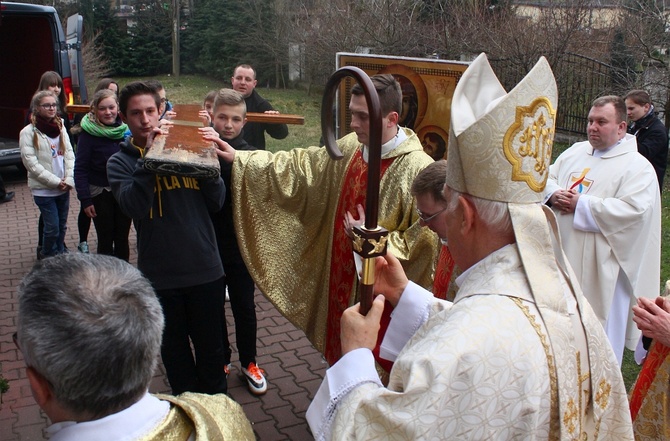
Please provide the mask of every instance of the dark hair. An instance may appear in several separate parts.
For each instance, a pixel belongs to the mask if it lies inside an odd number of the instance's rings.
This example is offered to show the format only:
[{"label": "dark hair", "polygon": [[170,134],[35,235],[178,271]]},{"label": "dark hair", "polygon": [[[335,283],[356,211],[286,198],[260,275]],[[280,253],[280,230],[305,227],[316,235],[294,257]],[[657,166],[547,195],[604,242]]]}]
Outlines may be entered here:
[{"label": "dark hair", "polygon": [[214,103],[215,100],[217,95],[220,92],[217,90],[210,90],[212,91],[208,92],[203,101],[203,104],[209,101],[210,102]]},{"label": "dark hair", "polygon": [[618,123],[627,121],[627,112],[625,103],[624,99],[619,96],[615,95],[609,95],[601,97],[594,100],[591,107],[602,107],[608,104],[612,104],[614,107],[616,116],[618,119]]},{"label": "dark hair", "polygon": [[430,164],[418,173],[414,179],[411,186],[411,193],[414,197],[425,194],[431,194],[436,202],[438,201],[447,203],[443,193],[444,185],[446,181],[447,164],[447,160],[439,160]]},{"label": "dark hair", "polygon": [[648,104],[652,104],[650,94],[643,90],[633,90],[627,93],[623,100],[631,99],[635,103],[641,106]]},{"label": "dark hair", "polygon": [[435,143],[437,147],[435,154],[435,156],[432,156],[434,160],[438,160],[444,157],[444,155],[446,152],[446,143],[444,139],[438,134],[434,132],[428,132],[424,135],[424,139],[428,139],[431,142]]},{"label": "dark hair", "polygon": [[59,86],[61,90],[59,95],[57,96],[59,105],[59,113],[64,116],[65,112],[65,107],[69,101],[66,96],[62,78],[57,72],[53,71],[45,71],[42,75],[36,92],[47,90],[51,86]]},{"label": "dark hair", "polygon": [[128,101],[134,96],[140,95],[144,95],[144,94],[153,96],[157,109],[160,108],[160,96],[157,89],[148,82],[136,81],[128,84],[119,92],[119,111],[125,115],[127,109]]},{"label": "dark hair", "polygon": [[110,84],[115,84],[117,88],[117,90],[120,90],[119,85],[116,81],[111,78],[102,78],[98,83],[96,87],[94,92],[97,92],[104,89],[109,89]]},{"label": "dark hair", "polygon": [[156,90],[157,91],[164,90],[164,87],[161,82],[155,79],[151,79],[145,81],[148,85],[155,88]]},{"label": "dark hair", "polygon": [[233,78],[235,75],[235,73],[238,68],[250,69],[252,70],[254,79],[256,79],[256,72],[254,68],[248,64],[238,64],[233,71]]},{"label": "dark hair", "polygon": [[[383,115],[381,116],[385,116],[392,112],[396,112],[400,115],[402,108],[402,91],[399,82],[390,74],[383,74],[379,75],[375,75],[371,77],[372,82],[379,96],[381,110]],[[357,83],[352,87],[351,91],[352,95],[364,95],[363,88]]]}]

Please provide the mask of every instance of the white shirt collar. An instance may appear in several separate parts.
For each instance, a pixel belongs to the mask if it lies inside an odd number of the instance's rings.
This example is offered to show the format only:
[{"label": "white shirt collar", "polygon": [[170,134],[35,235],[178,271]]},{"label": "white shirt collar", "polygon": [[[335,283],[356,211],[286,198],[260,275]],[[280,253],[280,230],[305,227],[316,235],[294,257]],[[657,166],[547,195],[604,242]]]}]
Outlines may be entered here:
[{"label": "white shirt collar", "polygon": [[[403,129],[399,125],[397,128],[398,130],[396,136],[387,142],[382,145],[381,150],[381,157],[383,157],[396,148],[403,142],[407,139],[407,135]],[[368,162],[369,150],[368,146],[363,145],[363,150],[363,154],[362,152],[363,159],[366,163]]]},{"label": "white shirt collar", "polygon": [[119,412],[96,420],[78,423],[73,421],[66,421],[53,424],[46,429],[50,441],[86,441],[90,440],[103,441],[126,441],[135,440],[148,434],[161,422],[166,418],[170,408],[170,402],[160,400],[147,392],[142,398],[131,406]]}]

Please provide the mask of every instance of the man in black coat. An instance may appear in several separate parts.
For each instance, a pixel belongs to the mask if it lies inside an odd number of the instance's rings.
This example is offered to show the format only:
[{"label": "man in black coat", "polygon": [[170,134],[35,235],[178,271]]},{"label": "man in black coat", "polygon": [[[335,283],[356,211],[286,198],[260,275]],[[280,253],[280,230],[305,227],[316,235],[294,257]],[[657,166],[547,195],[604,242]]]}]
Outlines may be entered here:
[{"label": "man in black coat", "polygon": [[625,97],[625,102],[627,110],[627,116],[631,122],[628,128],[628,133],[635,135],[637,139],[638,149],[639,153],[649,160],[656,172],[658,179],[660,191],[663,187],[663,181],[667,165],[668,149],[668,131],[656,115],[649,95],[646,91],[640,90],[632,90]]},{"label": "man in black coat", "polygon": [[[243,95],[245,102],[247,112],[252,112],[274,114],[280,113],[272,108],[269,102],[260,96],[255,90],[257,83],[255,70],[249,65],[243,64],[237,66],[231,79],[233,89]],[[247,122],[244,127],[243,134],[244,140],[250,145],[262,150],[266,150],[265,137],[265,131],[274,139],[285,139],[288,135],[288,128],[286,124],[278,124],[251,122]]]}]

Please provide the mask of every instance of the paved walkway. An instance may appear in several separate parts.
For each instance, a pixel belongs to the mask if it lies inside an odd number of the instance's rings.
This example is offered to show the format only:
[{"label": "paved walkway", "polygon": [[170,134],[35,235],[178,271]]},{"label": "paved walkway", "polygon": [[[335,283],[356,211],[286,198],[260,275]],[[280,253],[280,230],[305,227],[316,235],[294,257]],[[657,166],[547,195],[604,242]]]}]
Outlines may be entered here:
[{"label": "paved walkway", "polygon": [[[229,395],[243,406],[259,440],[309,440],[313,439],[305,421],[305,412],[321,381],[327,366],[323,358],[311,345],[302,332],[291,325],[257,290],[256,294],[258,325],[258,364],[266,370],[269,385],[267,394],[258,398],[248,392],[237,359],[237,352],[233,354],[233,367],[229,380]],[[16,289],[22,277],[34,264],[37,239],[37,221],[39,213],[32,199],[24,177],[12,168],[0,168],[8,190],[17,192],[14,201],[0,205],[0,373],[9,381],[10,390],[2,396],[0,407],[0,441],[45,440],[44,429],[48,424],[46,417],[33,400],[26,376],[22,357],[14,345],[11,336],[15,331],[17,308]],[[79,204],[73,191],[68,222],[69,226],[66,243],[74,251],[78,242],[77,223]],[[150,387],[151,392],[169,392],[162,364]],[[88,239],[92,252],[98,246],[93,225]],[[131,262],[135,263],[134,231],[131,231]],[[231,312],[227,307],[229,333],[233,330]],[[230,336],[234,352],[234,331]]]}]

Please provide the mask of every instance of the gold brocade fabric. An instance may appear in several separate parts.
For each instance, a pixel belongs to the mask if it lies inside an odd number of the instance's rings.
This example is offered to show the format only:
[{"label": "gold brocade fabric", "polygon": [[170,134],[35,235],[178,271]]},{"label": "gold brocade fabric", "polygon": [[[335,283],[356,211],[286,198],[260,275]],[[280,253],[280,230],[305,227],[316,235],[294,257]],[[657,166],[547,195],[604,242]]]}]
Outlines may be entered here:
[{"label": "gold brocade fabric", "polygon": [[189,393],[184,393],[177,397],[166,395],[155,395],[160,399],[171,402],[171,408],[165,420],[141,441],[187,441],[191,433],[195,430],[195,441],[255,440],[255,436],[248,420],[239,404],[222,394],[212,395]]},{"label": "gold brocade fabric", "polygon": [[[232,195],[235,226],[241,251],[248,269],[258,287],[291,322],[304,331],[316,348],[323,353],[327,319],[329,277],[333,227],[342,223],[344,219],[335,219],[335,212],[343,186],[348,184],[342,181],[349,163],[355,151],[361,147],[354,132],[337,141],[344,158],[338,161],[330,159],[325,148],[318,147],[301,148],[273,154],[267,151],[237,152],[232,173]],[[408,138],[386,156],[396,158],[380,182],[379,224],[389,231],[388,250],[400,259],[410,279],[429,289],[432,284],[433,270],[439,248],[437,238],[429,229],[420,227],[410,189],[415,175],[433,161],[424,151],[416,135],[410,129],[404,129]]]},{"label": "gold brocade fabric", "polygon": [[[655,371],[655,375],[648,386],[646,392],[642,398],[639,410],[633,422],[633,427],[636,441],[670,440],[670,356],[665,356],[664,360],[659,360],[660,364]],[[653,342],[646,360],[645,365],[650,362],[650,358],[657,343]],[[636,381],[632,391],[634,391],[638,388],[641,381],[641,374]]]}]

